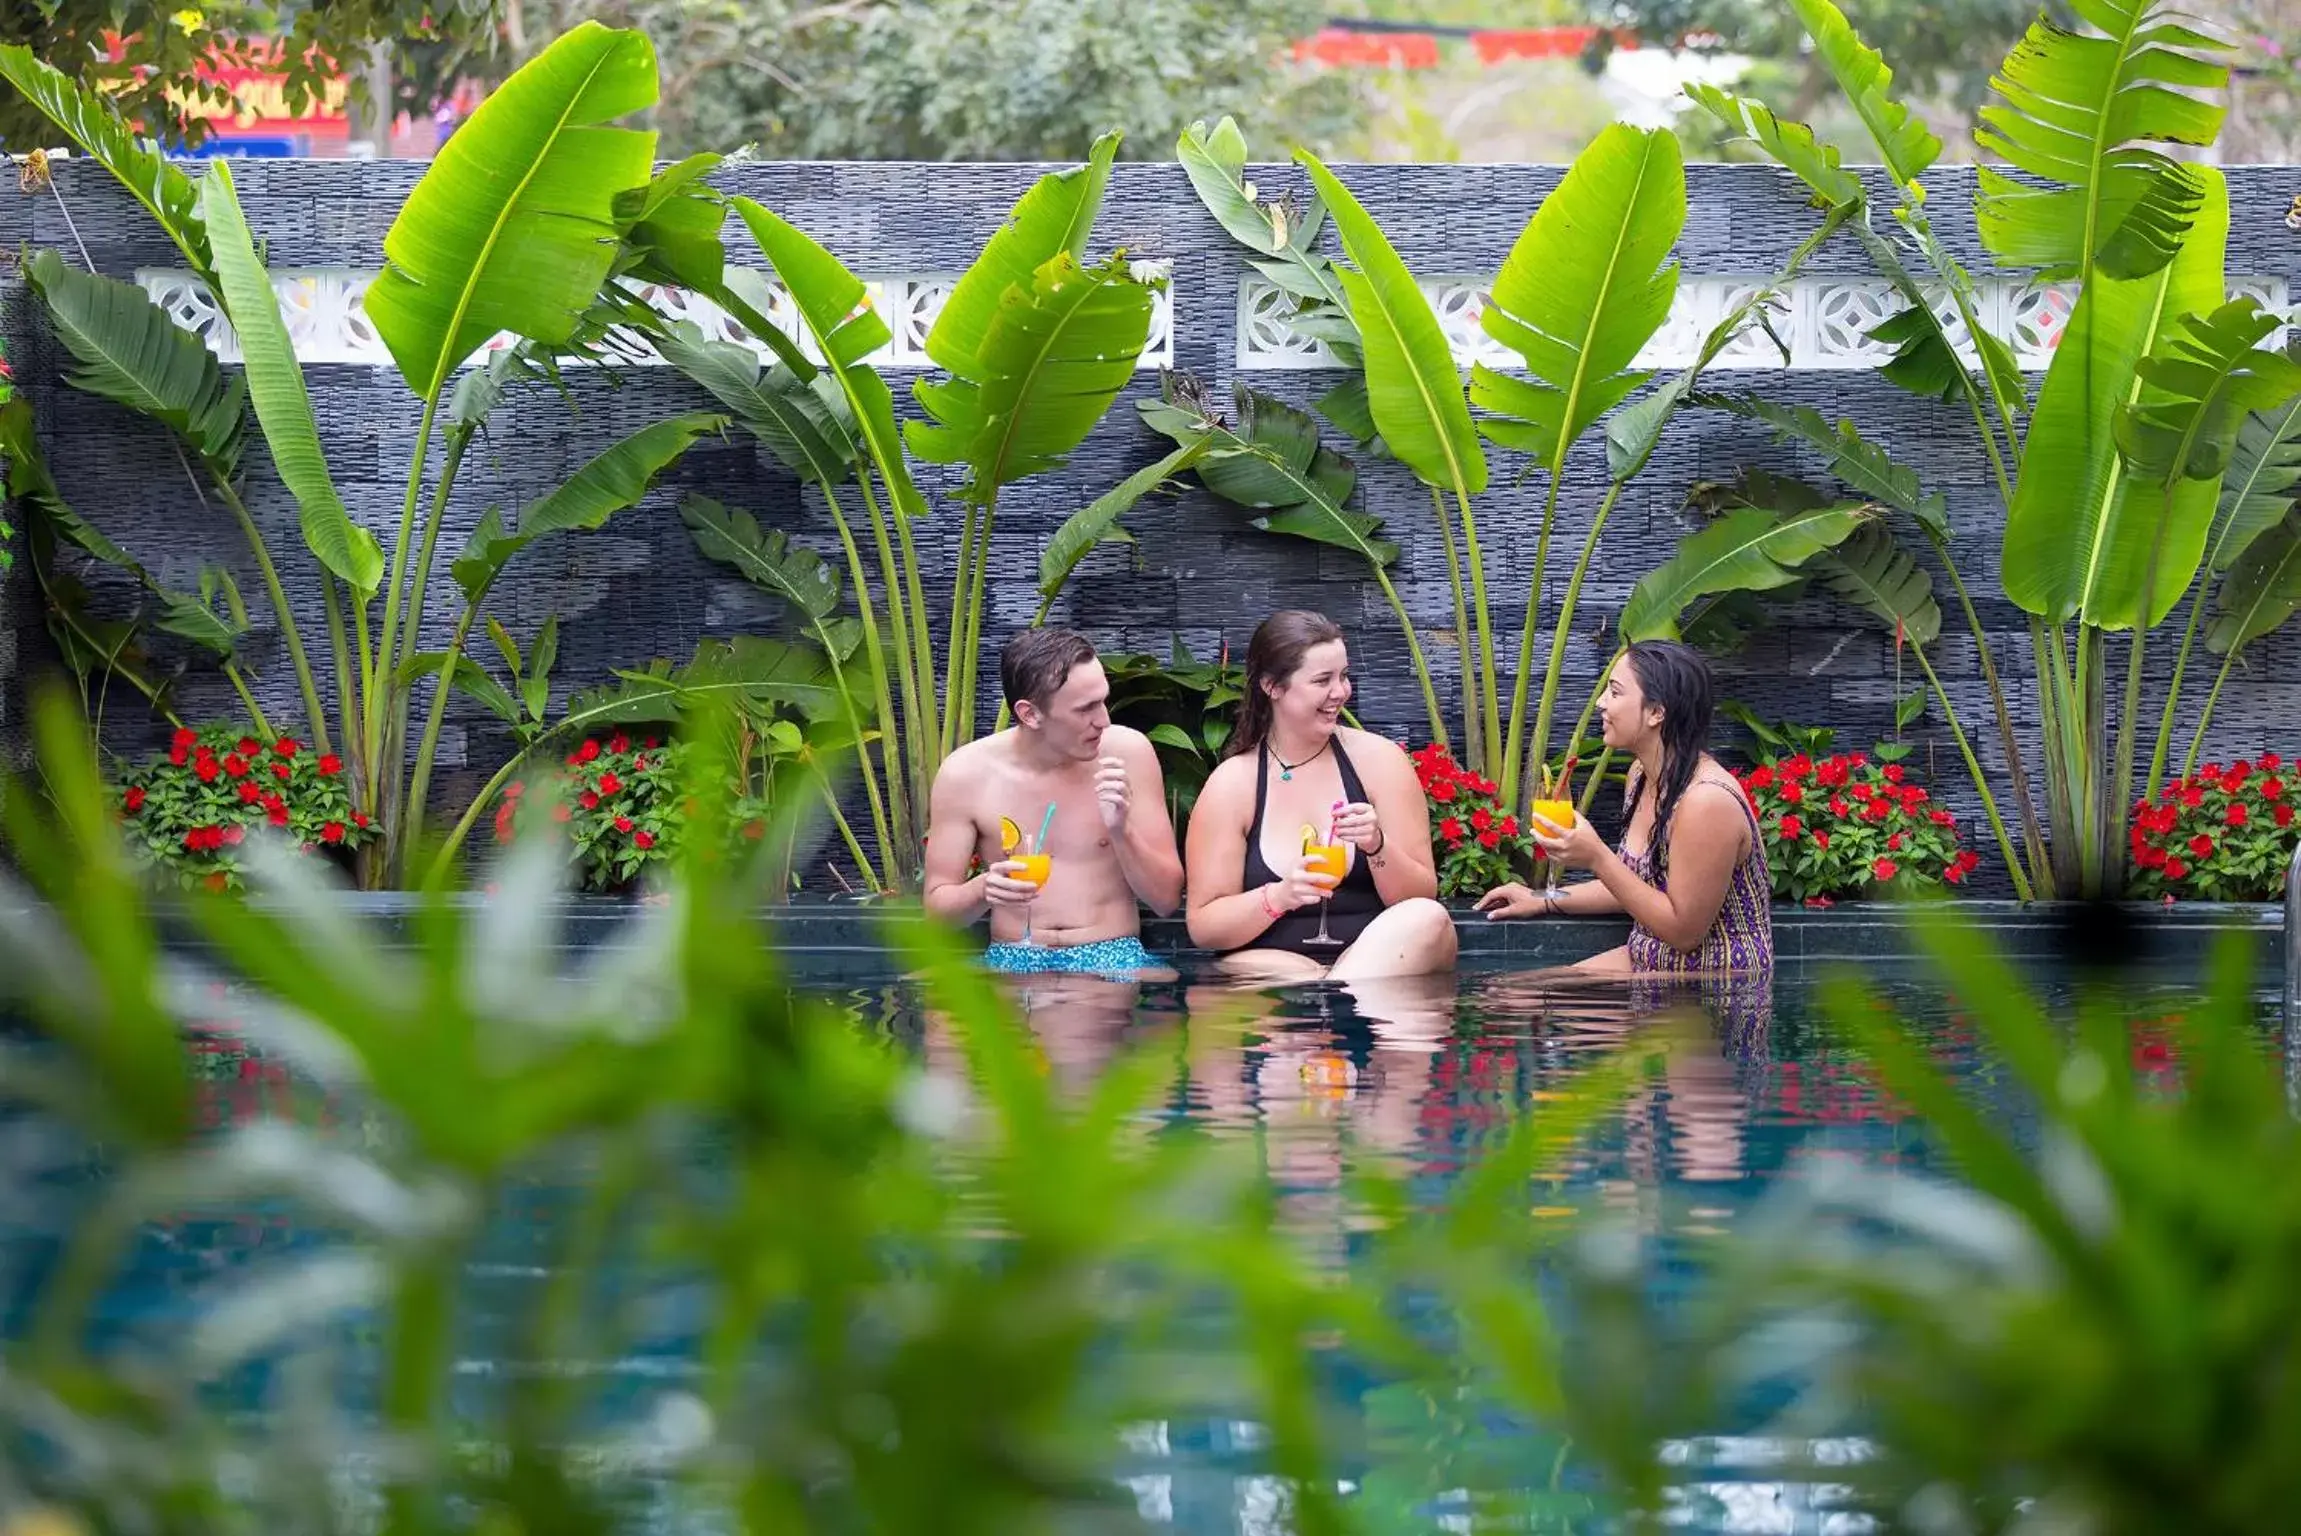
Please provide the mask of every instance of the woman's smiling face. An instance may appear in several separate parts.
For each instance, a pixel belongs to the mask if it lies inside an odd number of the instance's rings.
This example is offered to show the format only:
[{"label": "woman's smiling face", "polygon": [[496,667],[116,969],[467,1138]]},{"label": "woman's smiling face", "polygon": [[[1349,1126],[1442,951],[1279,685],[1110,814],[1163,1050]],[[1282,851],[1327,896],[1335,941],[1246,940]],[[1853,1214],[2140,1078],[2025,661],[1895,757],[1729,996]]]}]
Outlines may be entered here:
[{"label": "woman's smiling face", "polygon": [[1601,695],[1598,708],[1604,745],[1615,750],[1634,750],[1648,740],[1659,727],[1659,711],[1648,705],[1629,657],[1625,655],[1614,663]]},{"label": "woman's smiling face", "polygon": [[1299,665],[1285,683],[1270,690],[1275,719],[1300,732],[1322,736],[1331,734],[1353,695],[1346,645],[1338,639],[1309,647],[1303,653]]}]

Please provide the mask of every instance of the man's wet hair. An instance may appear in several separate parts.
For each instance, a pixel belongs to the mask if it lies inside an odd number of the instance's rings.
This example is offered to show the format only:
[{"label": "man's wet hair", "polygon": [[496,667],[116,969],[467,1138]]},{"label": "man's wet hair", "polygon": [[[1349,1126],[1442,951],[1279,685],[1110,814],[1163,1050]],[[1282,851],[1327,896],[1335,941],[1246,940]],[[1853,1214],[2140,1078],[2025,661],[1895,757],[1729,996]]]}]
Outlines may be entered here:
[{"label": "man's wet hair", "polygon": [[1004,697],[1010,710],[1027,700],[1043,709],[1065,682],[1074,668],[1097,657],[1093,645],[1076,631],[1060,628],[1043,627],[1026,630],[1012,638],[1001,651],[1000,678]]}]

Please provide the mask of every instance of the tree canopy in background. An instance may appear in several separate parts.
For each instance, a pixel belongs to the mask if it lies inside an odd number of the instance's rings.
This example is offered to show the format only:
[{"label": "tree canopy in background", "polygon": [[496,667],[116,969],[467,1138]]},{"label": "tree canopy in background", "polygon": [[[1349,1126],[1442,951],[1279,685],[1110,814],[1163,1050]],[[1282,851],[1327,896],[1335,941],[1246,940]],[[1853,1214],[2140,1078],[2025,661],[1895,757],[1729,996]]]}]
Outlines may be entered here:
[{"label": "tree canopy in background", "polygon": [[[232,102],[230,90],[201,76],[202,64],[280,70],[285,109],[301,113],[344,78],[355,97],[365,88],[360,68],[374,44],[407,42],[439,60],[450,74],[495,47],[498,0],[129,0],[9,0],[0,6],[0,43],[20,44],[76,81],[108,93],[128,118],[162,140],[195,147],[205,136],[205,117]],[[0,144],[19,151],[58,142],[53,126],[31,105],[0,85]]]},{"label": "tree canopy in background", "polygon": [[1124,131],[1123,155],[1165,159],[1189,122],[1234,114],[1262,154],[1279,156],[1289,143],[1327,144],[1356,123],[1359,84],[1345,73],[1299,70],[1291,61],[1291,44],[1317,30],[1324,12],[1317,0],[544,0],[529,3],[523,24],[542,38],[584,17],[646,29],[661,53],[665,96],[654,117],[668,155],[754,142],[765,158],[1036,161],[1080,159],[1101,130]]}]

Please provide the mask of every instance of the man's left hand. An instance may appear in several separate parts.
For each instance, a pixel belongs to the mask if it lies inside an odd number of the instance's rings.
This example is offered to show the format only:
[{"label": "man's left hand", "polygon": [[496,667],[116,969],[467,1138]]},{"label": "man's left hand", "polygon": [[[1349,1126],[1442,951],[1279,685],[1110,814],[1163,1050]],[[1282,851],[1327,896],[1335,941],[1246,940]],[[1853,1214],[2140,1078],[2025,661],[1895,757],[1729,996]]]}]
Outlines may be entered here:
[{"label": "man's left hand", "polygon": [[1123,760],[1116,756],[1104,756],[1099,761],[1096,774],[1095,787],[1098,808],[1103,824],[1108,832],[1116,835],[1125,829],[1130,807],[1130,793],[1128,772]]}]

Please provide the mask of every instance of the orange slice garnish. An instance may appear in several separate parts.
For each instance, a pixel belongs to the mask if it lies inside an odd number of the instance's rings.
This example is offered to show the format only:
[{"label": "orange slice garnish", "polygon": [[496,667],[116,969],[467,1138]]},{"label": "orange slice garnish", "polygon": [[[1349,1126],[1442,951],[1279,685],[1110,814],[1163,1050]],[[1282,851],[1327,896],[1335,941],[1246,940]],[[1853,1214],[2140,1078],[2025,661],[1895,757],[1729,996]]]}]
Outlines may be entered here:
[{"label": "orange slice garnish", "polygon": [[1019,847],[1021,840],[1020,828],[1010,819],[1003,816],[1000,820],[1000,848],[1002,853],[1012,853]]}]

